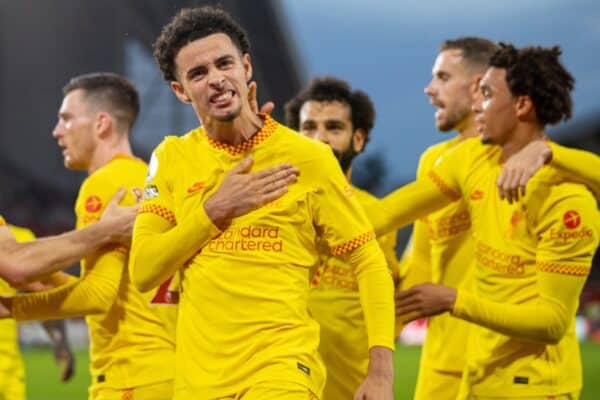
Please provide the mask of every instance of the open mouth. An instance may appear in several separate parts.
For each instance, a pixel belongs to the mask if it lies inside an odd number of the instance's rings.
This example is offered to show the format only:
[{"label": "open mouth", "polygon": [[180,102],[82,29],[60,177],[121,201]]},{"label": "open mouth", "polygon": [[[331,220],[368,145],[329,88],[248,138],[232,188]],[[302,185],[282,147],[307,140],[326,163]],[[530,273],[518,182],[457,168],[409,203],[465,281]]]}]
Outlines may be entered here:
[{"label": "open mouth", "polygon": [[231,101],[235,94],[236,93],[232,90],[225,90],[227,91],[220,92],[211,96],[209,99],[210,103],[215,105],[220,106],[228,105],[230,101]]}]

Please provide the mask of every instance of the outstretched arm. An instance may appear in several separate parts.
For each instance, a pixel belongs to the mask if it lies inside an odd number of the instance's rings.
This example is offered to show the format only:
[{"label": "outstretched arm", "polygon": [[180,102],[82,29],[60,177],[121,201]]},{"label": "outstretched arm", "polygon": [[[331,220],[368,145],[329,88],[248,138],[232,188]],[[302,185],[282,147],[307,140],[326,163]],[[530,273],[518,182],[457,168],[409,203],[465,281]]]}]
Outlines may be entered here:
[{"label": "outstretched arm", "polygon": [[17,243],[7,227],[0,225],[0,276],[13,286],[18,287],[69,266],[88,254],[111,242],[126,240],[130,236],[137,207],[121,207],[117,205],[125,191],[120,191],[113,199],[107,209],[106,213],[100,221],[83,229],[24,243]]}]

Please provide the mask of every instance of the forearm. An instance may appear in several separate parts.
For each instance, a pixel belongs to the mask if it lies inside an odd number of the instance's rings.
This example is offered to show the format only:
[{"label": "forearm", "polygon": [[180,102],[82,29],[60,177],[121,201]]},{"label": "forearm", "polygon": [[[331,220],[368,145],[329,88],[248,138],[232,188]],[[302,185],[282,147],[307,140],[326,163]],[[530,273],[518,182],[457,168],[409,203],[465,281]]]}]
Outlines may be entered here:
[{"label": "forearm", "polygon": [[5,278],[12,286],[21,286],[69,266],[73,264],[86,255],[109,243],[111,238],[112,223],[97,222],[84,229],[70,232],[59,235],[24,243],[18,243],[14,242],[7,246],[3,246],[3,259],[8,265]]},{"label": "forearm", "polygon": [[370,241],[355,249],[348,254],[348,260],[355,268],[355,273],[359,287],[360,299],[366,323],[369,347],[380,346],[390,349],[394,349],[394,310],[393,295],[394,291],[392,279],[381,251],[375,241]]},{"label": "forearm", "polygon": [[[512,304],[498,303],[477,297],[471,293],[459,289],[452,312],[454,316],[485,327],[505,335],[525,340],[550,344],[555,344],[563,337],[572,319],[575,314],[578,296],[568,301],[562,301],[553,297],[542,295],[534,302],[530,304]],[[567,290],[567,292],[580,293],[586,278],[579,278],[580,281],[574,291]]]},{"label": "forearm", "polygon": [[110,252],[102,255],[96,262],[93,269],[84,277],[74,282],[49,291],[25,294],[13,297],[11,309],[14,318],[18,320],[42,320],[72,318],[107,312],[114,302],[117,296],[126,260],[126,256],[118,252]]},{"label": "forearm", "polygon": [[593,191],[597,199],[600,198],[600,157],[593,153],[586,151],[565,147],[549,141],[549,143],[552,153],[551,165],[557,167],[577,181],[586,185]]},{"label": "forearm", "polygon": [[174,226],[159,216],[152,214],[143,214],[138,217],[135,224],[129,267],[130,276],[134,285],[141,291],[148,291],[158,286],[171,276],[206,245],[210,240],[218,235],[220,231],[201,208],[197,213],[191,214],[183,221]]},{"label": "forearm", "polygon": [[398,189],[382,199],[377,209],[366,210],[368,217],[372,224],[377,235],[382,235],[398,229],[445,206],[453,201],[458,200],[456,196],[452,197],[445,194],[430,179],[426,179],[417,180]]}]

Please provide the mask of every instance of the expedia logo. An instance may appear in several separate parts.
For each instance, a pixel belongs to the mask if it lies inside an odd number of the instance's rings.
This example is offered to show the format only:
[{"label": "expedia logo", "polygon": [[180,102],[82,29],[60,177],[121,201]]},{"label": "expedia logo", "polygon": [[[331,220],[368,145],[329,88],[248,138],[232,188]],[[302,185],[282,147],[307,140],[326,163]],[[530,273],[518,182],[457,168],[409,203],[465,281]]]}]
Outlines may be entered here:
[{"label": "expedia logo", "polygon": [[99,196],[92,195],[87,198],[85,202],[85,208],[87,212],[91,213],[95,213],[101,210],[102,206],[102,202]]},{"label": "expedia logo", "polygon": [[580,230],[576,231],[568,231],[553,229],[549,230],[550,240],[562,240],[563,243],[574,240],[576,240],[588,237],[592,237],[593,231],[588,228],[584,227]]},{"label": "expedia logo", "polygon": [[581,218],[578,212],[573,210],[568,210],[563,216],[563,222],[566,228],[570,229],[574,229],[578,227],[581,223]]}]

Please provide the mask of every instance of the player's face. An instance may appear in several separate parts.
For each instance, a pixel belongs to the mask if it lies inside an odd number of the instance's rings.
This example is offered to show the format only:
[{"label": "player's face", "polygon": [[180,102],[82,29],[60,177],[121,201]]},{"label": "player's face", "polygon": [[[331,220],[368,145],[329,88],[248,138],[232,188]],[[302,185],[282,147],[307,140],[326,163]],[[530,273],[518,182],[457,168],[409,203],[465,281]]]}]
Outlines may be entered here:
[{"label": "player's face", "polygon": [[361,152],[364,146],[364,136],[361,130],[354,130],[351,118],[351,110],[348,104],[337,101],[330,101],[324,102],[311,100],[304,103],[301,108],[299,116],[300,128],[300,132],[306,136],[327,143],[333,150],[345,173],[349,167],[352,160],[357,154]]},{"label": "player's face", "polygon": [[492,67],[487,70],[480,83],[480,92],[473,106],[473,110],[476,114],[475,118],[477,129],[480,134],[483,143],[502,145],[506,143],[510,138],[515,129],[518,119],[516,113],[515,99],[508,86],[506,80],[506,70]]},{"label": "player's face", "polygon": [[454,130],[459,130],[461,125],[466,122],[471,112],[473,96],[473,77],[469,72],[465,65],[462,54],[462,50],[458,49],[452,49],[440,52],[435,61],[432,71],[432,79],[425,89],[425,93],[430,99],[430,103],[437,108],[435,115],[435,120],[437,129],[443,132]]},{"label": "player's face", "polygon": [[62,151],[65,167],[69,169],[80,170],[87,170],[92,157],[95,146],[93,125],[95,121],[95,114],[88,106],[85,101],[84,91],[81,89],[77,89],[68,93],[63,99],[58,115],[58,121],[53,131],[53,135]]},{"label": "player's face", "polygon": [[242,107],[248,107],[248,91],[247,82],[251,79],[252,71],[249,54],[242,55],[227,34],[216,33],[189,43],[182,48],[175,58],[176,72],[179,81],[171,82],[171,87],[181,101],[191,104],[200,120],[206,123],[211,119],[218,121],[231,121],[240,115]]}]

